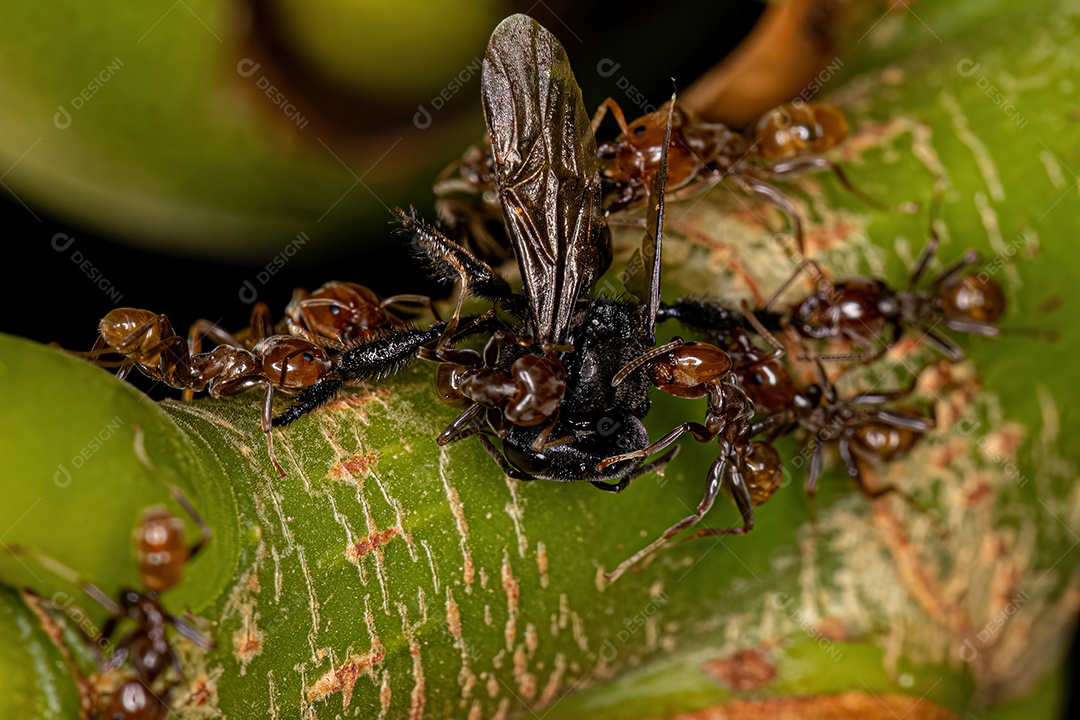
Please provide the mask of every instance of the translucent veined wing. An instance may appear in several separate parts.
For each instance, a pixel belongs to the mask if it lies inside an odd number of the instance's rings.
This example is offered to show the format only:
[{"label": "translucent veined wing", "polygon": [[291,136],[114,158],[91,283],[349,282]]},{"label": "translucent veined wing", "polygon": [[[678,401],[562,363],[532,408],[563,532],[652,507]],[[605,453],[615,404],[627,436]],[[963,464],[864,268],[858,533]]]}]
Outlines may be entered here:
[{"label": "translucent veined wing", "polygon": [[601,189],[596,143],[568,57],[558,40],[529,16],[518,14],[505,19],[494,31],[485,54],[482,71],[482,96],[494,161],[494,171],[510,239],[519,264],[528,305],[527,327],[539,344],[562,344],[577,301],[590,289],[611,262],[610,234],[601,207]]}]

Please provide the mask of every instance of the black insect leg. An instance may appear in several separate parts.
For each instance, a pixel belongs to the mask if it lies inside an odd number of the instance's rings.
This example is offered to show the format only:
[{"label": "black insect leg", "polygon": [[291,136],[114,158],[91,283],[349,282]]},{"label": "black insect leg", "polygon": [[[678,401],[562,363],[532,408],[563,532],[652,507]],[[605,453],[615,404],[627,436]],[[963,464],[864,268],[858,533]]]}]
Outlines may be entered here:
[{"label": "black insect leg", "polygon": [[306,389],[296,397],[292,405],[284,413],[272,419],[272,425],[276,427],[287,425],[334,399],[345,383],[341,379],[331,378],[325,378]]},{"label": "black insect leg", "polygon": [[523,472],[512,465],[485,435],[479,435],[478,439],[480,443],[493,459],[504,474],[513,479],[524,481],[531,481],[536,478]]},{"label": "black insect leg", "polygon": [[414,209],[410,214],[398,209],[394,211],[402,225],[402,230],[411,236],[424,257],[440,279],[462,284],[453,316],[445,325],[444,338],[448,340],[456,332],[465,296],[474,295],[494,300],[505,299],[511,295],[511,291],[504,278],[486,263],[478,259],[462,246],[452,241],[436,228],[419,218]]},{"label": "black insect leg", "polygon": [[601,481],[589,481],[595,488],[608,492],[615,493],[619,493],[629,486],[632,481],[638,477],[650,472],[662,469],[677,455],[680,450],[681,446],[676,446],[655,461],[643,465],[631,471],[616,483],[608,483]]},{"label": "black insect leg", "polygon": [[421,347],[438,339],[445,328],[445,323],[436,323],[426,330],[408,328],[385,331],[371,340],[355,345],[342,355],[332,373],[299,394],[291,407],[272,421],[273,426],[285,426],[333,399],[346,382],[354,383],[372,379],[380,379],[402,370],[415,359]]}]

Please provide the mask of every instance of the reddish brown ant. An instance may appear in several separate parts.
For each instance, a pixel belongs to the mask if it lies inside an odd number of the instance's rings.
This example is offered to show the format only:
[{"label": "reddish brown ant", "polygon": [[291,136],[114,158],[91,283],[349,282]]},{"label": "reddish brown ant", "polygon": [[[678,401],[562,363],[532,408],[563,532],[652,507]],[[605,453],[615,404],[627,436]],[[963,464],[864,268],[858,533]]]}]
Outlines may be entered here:
[{"label": "reddish brown ant", "polygon": [[[119,376],[123,378],[134,366],[150,377],[174,388],[184,390],[186,395],[206,389],[212,397],[237,395],[256,386],[265,389],[261,426],[266,436],[269,456],[280,476],[284,477],[285,473],[274,452],[271,421],[274,390],[297,391],[312,386],[329,373],[333,365],[328,353],[320,344],[289,335],[273,335],[258,339],[247,349],[250,339],[240,339],[211,323],[201,321],[192,327],[199,332],[190,342],[197,350],[203,333],[222,343],[209,352],[190,352],[188,342],[174,333],[167,317],[144,310],[122,308],[111,311],[101,322],[98,344],[88,353],[77,353],[102,366],[120,366]],[[109,352],[121,354],[122,361],[101,361],[101,355]],[[259,318],[255,309],[253,318]],[[258,324],[253,320],[252,329]]]},{"label": "reddish brown ant", "polygon": [[332,346],[339,347],[374,335],[377,331],[402,324],[390,311],[391,307],[405,302],[423,306],[439,319],[430,297],[412,294],[401,294],[381,299],[371,290],[355,283],[332,281],[326,283],[310,294],[301,288],[296,290],[286,309],[285,325],[289,334],[316,343],[332,342]]},{"label": "reddish brown ant", "polygon": [[[841,168],[820,154],[838,145],[846,138],[848,127],[843,115],[833,106],[816,103],[793,103],[781,106],[762,117],[752,137],[741,134],[720,123],[704,123],[676,102],[674,109],[670,152],[668,189],[674,191],[670,199],[682,199],[704,191],[727,177],[750,194],[781,209],[790,219],[800,255],[805,253],[802,221],[798,210],[788,197],[775,188],[772,182],[814,171],[831,171],[848,191],[874,207],[885,207],[853,186]],[[615,140],[598,143],[607,210],[613,212],[643,204],[649,180],[657,171],[668,108],[664,106],[629,123],[616,101],[608,97],[593,116],[594,133],[608,112],[612,113],[622,133]]]},{"label": "reddish brown ant", "polygon": [[671,526],[655,540],[623,562],[605,577],[612,582],[636,563],[649,556],[669,540],[700,521],[710,510],[721,489],[731,494],[741,514],[743,526],[712,531],[715,535],[745,534],[754,528],[753,506],[766,501],[779,486],[782,478],[782,465],[779,456],[769,443],[751,441],[756,429],[752,422],[754,405],[738,382],[731,356],[714,346],[702,343],[684,343],[677,337],[669,344],[659,347],[622,369],[611,381],[615,385],[644,363],[649,362],[648,373],[654,385],[665,392],[683,398],[709,397],[705,423],[685,422],[646,448],[603,460],[597,468],[636,458],[644,458],[665,448],[687,431],[702,443],[717,439],[721,451],[708,473],[705,493],[695,512]]},{"label": "reddish brown ant", "polygon": [[925,290],[917,288],[939,246],[938,234],[931,227],[931,236],[912,273],[906,289],[894,290],[878,278],[858,276],[832,282],[825,280],[819,266],[812,260],[803,261],[793,275],[777,291],[766,307],[772,307],[780,295],[804,269],[811,268],[818,278],[818,291],[791,307],[788,322],[805,339],[848,340],[856,346],[856,356],[822,355],[827,359],[846,359],[853,357],[868,362],[879,357],[899,341],[906,328],[917,328],[930,345],[955,362],[964,358],[963,350],[935,329],[939,323],[954,331],[994,336],[1001,332],[996,324],[1004,314],[1006,306],[1004,292],[998,283],[987,274],[963,274],[965,269],[980,262],[979,253],[970,249],[955,263],[940,273]]},{"label": "reddish brown ant", "polygon": [[[113,720],[156,720],[166,717],[172,688],[184,680],[183,668],[166,632],[168,625],[205,652],[211,649],[211,642],[188,621],[165,610],[158,595],[179,585],[186,565],[205,547],[212,537],[211,529],[178,488],[170,484],[169,489],[174,499],[200,530],[200,537],[189,545],[186,540],[184,522],[163,507],[152,507],[145,511],[134,531],[135,551],[142,590],[122,589],[116,603],[94,584],[82,578],[74,571],[48,556],[26,548],[10,547],[9,552],[29,555],[61,577],[77,585],[109,612],[110,616],[95,643],[110,641],[122,621],[132,621],[134,627],[116,643],[111,656],[103,662],[105,671],[116,671],[127,661],[133,673],[113,692],[103,717]],[[149,470],[154,471],[146,452],[142,427],[135,425],[134,447],[137,457]],[[165,674],[171,666],[174,676],[166,679]]]},{"label": "reddish brown ant", "polygon": [[862,493],[871,499],[895,492],[911,502],[910,497],[892,485],[872,488],[866,484],[858,463],[861,459],[879,464],[893,460],[910,450],[922,435],[936,426],[934,420],[907,410],[895,410],[879,407],[910,395],[917,388],[918,378],[914,377],[908,387],[893,391],[861,393],[849,399],[840,399],[819,358],[812,357],[819,380],[796,393],[788,407],[770,414],[754,425],[754,434],[767,433],[770,438],[797,428],[803,429],[810,437],[806,447],[810,449],[805,489],[811,496],[815,495],[826,445],[835,442],[848,473]]}]

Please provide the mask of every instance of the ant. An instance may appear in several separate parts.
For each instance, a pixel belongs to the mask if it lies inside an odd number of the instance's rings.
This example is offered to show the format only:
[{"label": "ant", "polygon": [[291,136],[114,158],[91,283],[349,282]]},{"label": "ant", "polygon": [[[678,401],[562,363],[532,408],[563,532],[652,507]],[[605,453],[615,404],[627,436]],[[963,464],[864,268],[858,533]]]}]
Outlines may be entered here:
[{"label": "ant", "polygon": [[[113,601],[99,588],[52,558],[24,548],[12,547],[11,552],[29,554],[62,577],[78,585],[112,615],[101,630],[101,639],[107,641],[112,638],[121,622],[131,620],[135,626],[118,641],[111,656],[105,663],[105,670],[115,671],[128,660],[133,673],[114,692],[103,716],[111,720],[156,720],[167,716],[172,688],[184,680],[183,668],[165,630],[169,626],[204,651],[211,650],[211,643],[200,631],[183,618],[169,613],[162,605],[159,594],[172,589],[181,581],[185,567],[205,547],[212,537],[211,529],[178,488],[169,483],[171,495],[200,530],[200,537],[190,545],[186,543],[184,522],[163,507],[152,507],[145,511],[135,530],[135,548],[142,590],[121,589],[118,601]],[[145,449],[143,429],[136,424],[134,445],[136,454],[145,467],[154,470]],[[165,672],[171,667],[175,677],[164,681]]]},{"label": "ant", "polygon": [[[314,385],[332,369],[331,357],[319,343],[286,335],[270,335],[253,342],[239,339],[209,322],[192,326],[224,343],[207,352],[191,353],[188,342],[176,335],[166,317],[146,310],[119,308],[109,312],[101,322],[98,342],[89,353],[77,353],[102,366],[119,366],[118,377],[123,379],[133,366],[149,377],[174,388],[184,390],[186,395],[206,389],[212,397],[237,395],[256,386],[265,389],[261,426],[266,436],[269,456],[274,467],[282,478],[286,475],[275,454],[272,435],[272,398],[275,390],[294,392]],[[99,356],[109,352],[121,354],[121,361],[103,361]],[[197,338],[190,343],[197,348],[201,340]]]},{"label": "ant", "polygon": [[591,120],[594,132],[610,111],[622,132],[615,139],[598,144],[607,210],[613,212],[638,206],[645,200],[645,189],[658,167],[666,115],[673,115],[673,130],[670,143],[669,189],[675,191],[671,199],[676,200],[699,194],[727,177],[751,195],[782,210],[790,219],[799,253],[806,254],[801,215],[791,200],[774,186],[771,182],[810,172],[831,171],[848,191],[871,206],[886,209],[884,205],[865,195],[852,184],[841,167],[820,155],[841,143],[847,137],[848,125],[841,112],[833,106],[817,103],[792,103],[780,106],[761,118],[752,137],[742,134],[721,123],[703,123],[687,109],[677,104],[648,113],[629,123],[617,101],[607,98]]},{"label": "ant", "polygon": [[[465,409],[437,439],[442,445],[474,435],[504,473],[519,480],[585,481],[605,491],[620,492],[635,478],[668,462],[678,448],[645,465],[649,436],[641,421],[649,409],[648,389],[655,386],[679,396],[727,374],[732,362],[721,349],[701,344],[655,348],[655,323],[660,317],[660,255],[666,167],[663,162],[654,180],[645,240],[625,280],[635,299],[589,299],[588,294],[611,260],[610,235],[601,206],[601,183],[594,138],[565,50],[551,34],[528,16],[514,15],[495,29],[482,64],[482,96],[492,146],[493,170],[507,227],[523,280],[523,293],[515,294],[493,268],[416,216],[397,211],[404,232],[409,232],[438,276],[461,283],[458,306],[450,320],[427,328],[391,330],[342,354],[335,371],[305,392],[274,424],[287,425],[333,397],[342,384],[390,375],[417,357],[437,362],[436,391],[449,404]],[[462,300],[471,294],[489,300],[512,316],[509,324],[492,333],[482,353],[456,348],[457,338],[486,332],[495,321],[495,308],[477,318],[460,318]],[[686,428],[699,435],[712,434],[749,405],[732,403],[716,408],[711,430],[691,423]],[[656,365],[677,366],[692,375],[664,381],[654,371]],[[625,458],[604,462],[618,452]],[[502,440],[501,449],[489,437]]]},{"label": "ant", "polygon": [[863,362],[869,362],[880,357],[899,341],[906,327],[918,329],[929,344],[955,363],[965,358],[963,350],[935,329],[940,322],[953,331],[995,336],[1002,331],[995,325],[1005,313],[1006,301],[1001,285],[986,273],[964,274],[965,269],[980,262],[977,251],[969,250],[956,262],[940,273],[926,289],[917,289],[939,247],[939,236],[931,223],[930,239],[917,262],[905,289],[895,290],[878,278],[858,276],[831,282],[825,279],[820,267],[813,260],[804,260],[767,303],[766,309],[771,308],[779,297],[801,272],[811,268],[818,279],[818,291],[790,307],[787,322],[803,337],[809,339],[847,339],[857,347],[855,356],[821,356],[827,359],[847,359],[854,357]]},{"label": "ant", "polygon": [[812,499],[815,495],[826,445],[835,441],[841,458],[849,475],[863,494],[871,499],[895,492],[911,501],[910,497],[891,484],[872,488],[865,482],[857,459],[879,464],[891,461],[907,453],[924,434],[935,427],[935,420],[907,410],[895,410],[879,407],[911,395],[917,387],[918,377],[914,377],[908,386],[899,390],[861,393],[849,399],[840,399],[819,358],[815,356],[813,361],[818,380],[795,393],[787,407],[770,414],[754,424],[754,434],[767,433],[772,437],[800,427],[810,436],[806,446],[810,451],[805,489]]},{"label": "ant", "polygon": [[412,294],[401,294],[382,299],[366,287],[352,282],[332,281],[324,284],[310,294],[301,288],[296,289],[285,311],[285,323],[288,334],[316,343],[329,343],[338,348],[370,336],[379,330],[403,324],[389,311],[393,306],[405,303],[420,304],[439,319],[430,297]]},{"label": "ant", "polygon": [[[87,359],[99,367],[117,367],[117,378],[124,380],[134,367],[151,379],[175,388],[181,388],[196,382],[188,362],[189,355],[188,347],[183,338],[175,333],[167,317],[145,310],[125,307],[112,309],[98,322],[99,334],[91,350],[86,352],[65,351]],[[120,355],[121,360],[106,360],[101,357],[110,354]]]}]

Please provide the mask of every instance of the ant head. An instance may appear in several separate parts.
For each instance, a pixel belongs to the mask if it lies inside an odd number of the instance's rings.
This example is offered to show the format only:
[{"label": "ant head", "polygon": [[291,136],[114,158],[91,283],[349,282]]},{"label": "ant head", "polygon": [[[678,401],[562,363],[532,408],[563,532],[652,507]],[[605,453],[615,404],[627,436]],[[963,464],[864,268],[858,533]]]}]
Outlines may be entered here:
[{"label": "ant head", "polygon": [[358,338],[366,331],[386,326],[388,318],[377,295],[366,287],[354,283],[336,282],[326,283],[308,297],[297,301],[293,313],[303,319],[303,323],[311,333],[318,337],[331,338],[344,341]]},{"label": "ant head", "polygon": [[314,384],[332,369],[332,363],[325,349],[309,341],[289,336],[273,336],[260,341],[253,349],[253,353],[261,359],[265,376],[275,384],[283,388],[306,388]]},{"label": "ant head", "polygon": [[677,346],[659,357],[652,364],[650,368],[651,379],[654,385],[663,392],[682,398],[695,398],[705,396],[708,385],[718,383],[722,377],[731,370],[733,364],[729,354],[711,344],[691,342]]}]

